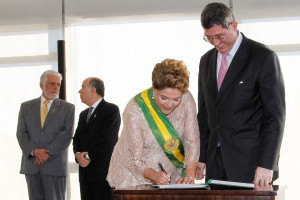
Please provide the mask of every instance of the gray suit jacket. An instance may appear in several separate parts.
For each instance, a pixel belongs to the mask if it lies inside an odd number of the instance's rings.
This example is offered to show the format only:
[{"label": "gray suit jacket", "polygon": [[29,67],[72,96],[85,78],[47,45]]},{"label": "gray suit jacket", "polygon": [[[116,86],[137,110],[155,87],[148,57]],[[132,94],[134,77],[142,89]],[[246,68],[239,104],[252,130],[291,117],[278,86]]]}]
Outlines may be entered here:
[{"label": "gray suit jacket", "polygon": [[[74,118],[75,106],[60,99],[55,99],[52,103],[45,121],[43,128],[41,128],[40,111],[40,104],[41,98],[38,98],[22,103],[19,114],[17,130],[17,138],[23,153],[20,174],[36,174],[39,170],[42,174],[56,176],[65,176],[67,173],[67,150],[72,138],[73,134]],[[38,167],[34,165],[35,157],[31,155],[32,151],[37,148],[43,148],[49,150],[50,159],[42,166]]]}]

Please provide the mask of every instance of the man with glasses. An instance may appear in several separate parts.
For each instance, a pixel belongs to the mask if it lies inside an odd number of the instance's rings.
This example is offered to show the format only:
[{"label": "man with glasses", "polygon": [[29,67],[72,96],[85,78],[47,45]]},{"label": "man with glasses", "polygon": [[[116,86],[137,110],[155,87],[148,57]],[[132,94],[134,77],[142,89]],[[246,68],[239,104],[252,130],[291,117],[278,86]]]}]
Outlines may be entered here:
[{"label": "man with glasses", "polygon": [[200,129],[200,155],[197,172],[197,178],[202,180],[206,168],[206,180],[211,179],[251,183],[262,186],[268,185],[274,180],[278,178],[278,169],[279,153],[283,134],[285,119],[285,95],[283,79],[278,58],[275,52],[264,45],[249,39],[239,31],[233,14],[227,6],[221,3],[210,3],[203,10],[201,16],[201,23],[204,30],[204,39],[215,47],[203,55],[200,61],[198,87],[198,121]]}]

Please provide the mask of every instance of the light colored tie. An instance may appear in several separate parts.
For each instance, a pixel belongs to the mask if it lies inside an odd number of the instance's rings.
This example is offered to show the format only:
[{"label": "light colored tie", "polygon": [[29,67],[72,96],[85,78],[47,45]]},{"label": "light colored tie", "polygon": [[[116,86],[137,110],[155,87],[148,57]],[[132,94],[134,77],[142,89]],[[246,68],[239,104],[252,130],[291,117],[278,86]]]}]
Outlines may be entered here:
[{"label": "light colored tie", "polygon": [[86,124],[88,123],[89,119],[91,116],[92,112],[94,108],[93,107],[89,107],[89,111],[87,115]]},{"label": "light colored tie", "polygon": [[222,54],[222,59],[218,75],[217,81],[218,87],[218,91],[219,91],[225,76],[228,68],[227,59],[225,58],[229,55],[227,54]]},{"label": "light colored tie", "polygon": [[47,106],[49,102],[50,101],[46,100],[43,102],[42,110],[41,111],[41,126],[43,127],[45,121],[48,111],[48,106]]}]

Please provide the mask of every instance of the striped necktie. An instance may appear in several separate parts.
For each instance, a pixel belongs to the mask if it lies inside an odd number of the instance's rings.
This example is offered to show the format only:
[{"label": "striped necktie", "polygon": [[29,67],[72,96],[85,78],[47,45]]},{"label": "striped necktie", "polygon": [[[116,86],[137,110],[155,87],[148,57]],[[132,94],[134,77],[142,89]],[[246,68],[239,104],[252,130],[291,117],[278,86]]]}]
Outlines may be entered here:
[{"label": "striped necktie", "polygon": [[92,114],[92,112],[94,108],[93,107],[89,107],[89,111],[87,115],[86,124],[87,124]]}]

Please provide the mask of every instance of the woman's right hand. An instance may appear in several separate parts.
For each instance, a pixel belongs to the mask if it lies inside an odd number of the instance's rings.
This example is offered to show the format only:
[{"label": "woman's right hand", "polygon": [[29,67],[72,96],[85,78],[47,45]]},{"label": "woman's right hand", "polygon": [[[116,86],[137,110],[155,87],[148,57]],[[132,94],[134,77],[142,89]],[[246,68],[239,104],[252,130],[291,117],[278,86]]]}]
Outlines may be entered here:
[{"label": "woman's right hand", "polygon": [[155,180],[153,181],[155,181],[157,185],[166,185],[170,183],[171,175],[170,171],[169,173],[168,171],[167,174],[161,171],[162,172],[156,172]]},{"label": "woman's right hand", "polygon": [[158,172],[152,168],[146,168],[144,171],[144,177],[151,180],[154,184],[160,185],[164,185],[169,184],[169,182],[171,178],[171,172],[167,172],[167,175],[166,173],[161,171],[159,172]]}]

